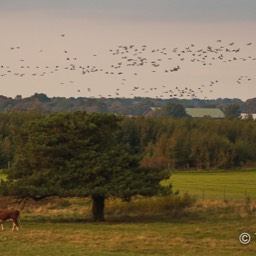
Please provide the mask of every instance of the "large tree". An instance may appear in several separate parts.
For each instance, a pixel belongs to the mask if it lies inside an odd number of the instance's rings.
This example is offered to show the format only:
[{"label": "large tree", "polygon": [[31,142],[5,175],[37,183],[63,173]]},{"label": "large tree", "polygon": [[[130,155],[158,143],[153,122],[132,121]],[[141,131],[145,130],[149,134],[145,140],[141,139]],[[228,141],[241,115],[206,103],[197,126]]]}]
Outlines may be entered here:
[{"label": "large tree", "polygon": [[38,200],[52,196],[66,197],[75,196],[92,198],[92,210],[94,221],[104,221],[104,203],[106,198],[111,197],[118,197],[129,201],[133,195],[153,196],[159,193],[166,192],[170,193],[171,189],[161,187],[160,182],[163,178],[168,178],[168,172],[153,168],[144,168],[140,166],[138,158],[130,153],[129,145],[124,145],[116,140],[116,133],[120,128],[119,123],[121,118],[114,115],[100,114],[88,114],[84,112],[75,112],[71,113],[62,113],[54,114],[33,122],[21,129],[16,138],[16,147],[15,162],[9,174],[7,182],[1,182],[1,190],[3,194],[15,196],[21,198],[31,198]]},{"label": "large tree", "polygon": [[231,104],[227,105],[224,109],[224,113],[226,118],[231,119],[239,119],[241,115],[241,109],[239,105],[237,104]]},{"label": "large tree", "polygon": [[165,104],[160,110],[156,111],[156,116],[167,117],[179,118],[183,118],[188,117],[188,116],[184,107],[180,104],[169,102]]}]

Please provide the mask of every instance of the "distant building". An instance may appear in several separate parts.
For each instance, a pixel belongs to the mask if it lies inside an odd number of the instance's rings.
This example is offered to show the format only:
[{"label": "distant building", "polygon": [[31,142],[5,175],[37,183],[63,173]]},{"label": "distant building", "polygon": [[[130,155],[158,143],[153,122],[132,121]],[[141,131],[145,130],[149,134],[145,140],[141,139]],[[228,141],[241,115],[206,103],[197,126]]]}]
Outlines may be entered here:
[{"label": "distant building", "polygon": [[207,117],[220,119],[218,118],[224,118],[225,116],[225,115],[220,109],[216,108],[187,108],[185,109],[187,114],[194,118],[200,118]]},{"label": "distant building", "polygon": [[161,109],[161,107],[149,107],[143,114],[143,116],[153,116],[156,111]]},{"label": "distant building", "polygon": [[[220,119],[218,118],[224,118],[225,116],[225,115],[220,109],[216,108],[185,108],[187,114],[194,118],[200,118],[207,117]],[[161,107],[150,107],[142,114],[145,116],[154,116],[154,114],[156,111],[161,109]]]},{"label": "distant building", "polygon": [[243,120],[253,118],[251,119],[256,120],[256,114],[241,113],[240,118]]}]

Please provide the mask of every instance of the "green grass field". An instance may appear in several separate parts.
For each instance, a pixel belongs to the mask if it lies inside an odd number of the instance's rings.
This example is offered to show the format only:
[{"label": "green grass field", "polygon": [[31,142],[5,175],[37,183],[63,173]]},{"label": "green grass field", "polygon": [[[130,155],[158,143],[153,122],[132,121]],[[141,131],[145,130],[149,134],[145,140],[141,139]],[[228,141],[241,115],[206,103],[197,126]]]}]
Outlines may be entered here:
[{"label": "green grass field", "polygon": [[171,177],[170,181],[172,182],[173,188],[174,190],[178,190],[181,192],[186,192],[186,191],[190,194],[197,195],[199,199],[211,199],[242,200],[248,196],[252,199],[256,199],[256,170],[243,171],[220,171],[198,172],[174,172]]},{"label": "green grass field", "polygon": [[215,220],[187,220],[183,219],[177,220],[165,220],[159,221],[143,221],[135,223],[115,222],[109,222],[101,224],[87,223],[77,223],[23,222],[23,228],[18,232],[11,232],[9,224],[6,230],[2,232],[0,237],[1,251],[1,255],[8,256],[16,255],[19,256],[35,256],[39,255],[56,256],[78,256],[82,255],[99,256],[110,256],[114,255],[123,256],[147,255],[158,256],[171,255],[178,256],[182,255],[195,256],[203,256],[208,255],[215,256],[230,255],[234,256],[241,255],[255,255],[256,245],[256,239],[253,235],[250,245],[244,245],[240,244],[238,238],[240,233],[245,231],[251,234],[255,233],[256,229],[254,219],[239,220],[235,219]]}]

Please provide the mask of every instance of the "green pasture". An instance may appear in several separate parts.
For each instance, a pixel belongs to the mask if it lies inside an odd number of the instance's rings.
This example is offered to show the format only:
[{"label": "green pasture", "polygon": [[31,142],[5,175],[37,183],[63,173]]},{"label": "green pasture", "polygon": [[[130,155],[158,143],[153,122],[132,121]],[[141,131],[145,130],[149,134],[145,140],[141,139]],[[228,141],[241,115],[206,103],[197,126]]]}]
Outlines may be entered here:
[{"label": "green pasture", "polygon": [[241,200],[249,197],[252,199],[256,199],[256,170],[245,170],[243,171],[221,171],[187,172],[174,172],[171,176],[170,180],[173,186],[173,190],[178,190],[181,192],[187,192],[192,195],[196,195],[200,199],[213,199],[220,200],[218,199],[233,200]]},{"label": "green pasture", "polygon": [[[98,224],[87,222],[82,223],[42,222],[23,222],[21,231],[11,232],[11,223],[6,223],[6,231],[1,231],[0,239],[1,249],[0,247],[1,255],[8,256],[45,256],[108,256],[138,256],[142,255],[159,256],[171,255],[178,256],[203,256],[208,255],[215,256],[230,255],[234,256],[243,255],[255,255],[256,245],[256,238],[254,235],[256,228],[254,219],[239,220],[235,219],[218,220],[214,219],[207,220],[165,219],[156,221],[124,222],[109,222]],[[241,232],[247,232],[252,235],[251,243],[247,245],[240,244],[238,237]]]}]

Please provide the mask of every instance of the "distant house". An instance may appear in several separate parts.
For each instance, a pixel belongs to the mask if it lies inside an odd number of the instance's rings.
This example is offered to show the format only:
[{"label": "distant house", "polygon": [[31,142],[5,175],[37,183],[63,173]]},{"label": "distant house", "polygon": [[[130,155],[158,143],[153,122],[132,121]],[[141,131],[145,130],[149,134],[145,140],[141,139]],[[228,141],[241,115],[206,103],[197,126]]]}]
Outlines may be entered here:
[{"label": "distant house", "polygon": [[156,111],[161,109],[161,107],[149,107],[143,114],[143,116],[149,116],[147,117],[152,116],[153,116]]},{"label": "distant house", "polygon": [[225,116],[225,115],[220,109],[216,108],[187,108],[185,109],[187,114],[194,118],[200,118],[207,117],[220,119],[218,118],[224,118]]},{"label": "distant house", "polygon": [[[201,118],[205,117],[216,118],[224,118],[225,116],[223,112],[220,109],[216,108],[185,108],[187,114],[194,118]],[[161,109],[161,107],[150,107],[142,114],[145,116],[153,116],[156,111]]]},{"label": "distant house", "polygon": [[256,120],[256,114],[241,113],[240,118],[243,120],[251,118],[254,120]]}]

